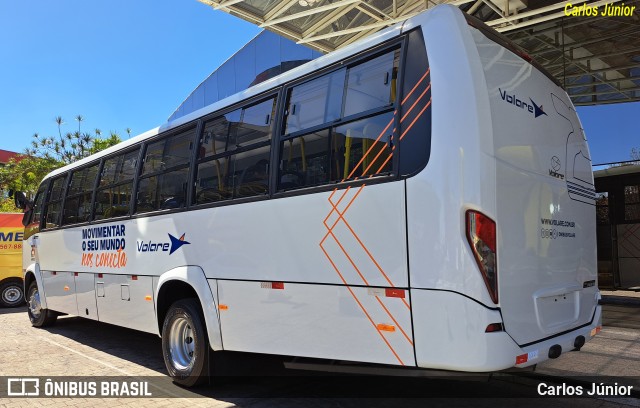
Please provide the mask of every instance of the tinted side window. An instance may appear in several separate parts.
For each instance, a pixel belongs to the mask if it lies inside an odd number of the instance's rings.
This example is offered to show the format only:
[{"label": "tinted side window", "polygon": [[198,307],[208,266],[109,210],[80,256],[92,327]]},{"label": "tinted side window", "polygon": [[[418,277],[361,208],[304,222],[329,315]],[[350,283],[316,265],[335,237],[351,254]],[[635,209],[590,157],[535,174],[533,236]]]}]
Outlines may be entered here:
[{"label": "tinted side window", "polygon": [[341,117],[341,110],[344,88],[346,69],[341,69],[297,86],[292,89],[289,93],[287,104],[286,113],[287,113],[285,134],[289,134],[336,120]]},{"label": "tinted side window", "polygon": [[37,228],[40,224],[42,219],[42,212],[44,205],[44,201],[49,183],[48,179],[40,185],[36,194],[34,201],[33,211],[29,223]]},{"label": "tinted side window", "polygon": [[152,143],[147,146],[141,176],[139,180],[136,202],[136,213],[159,210],[181,208],[186,205],[190,156],[194,145],[195,133],[195,127]]},{"label": "tinted side window", "polygon": [[97,175],[99,170],[99,162],[89,166],[72,172],[69,187],[68,185],[67,197],[64,203],[63,220],[62,225],[86,222],[91,219],[91,203]]},{"label": "tinted side window", "polygon": [[346,117],[373,109],[385,106],[394,102],[395,98],[395,80],[397,76],[397,69],[399,57],[399,49],[372,59],[349,69],[347,83],[347,89],[343,116]]},{"label": "tinted side window", "polygon": [[57,177],[52,180],[48,200],[46,204],[44,212],[45,216],[45,228],[54,228],[60,226],[60,217],[62,210],[62,200],[66,185],[67,174]]},{"label": "tinted side window", "polygon": [[136,172],[139,153],[139,148],[127,152],[110,158],[105,160],[96,194],[94,210],[94,219],[98,220],[128,215],[132,196],[133,182]]},{"label": "tinted side window", "polygon": [[397,81],[400,57],[400,47],[379,54],[361,62],[356,62],[347,67],[296,86],[289,90],[288,110],[285,114],[286,127],[281,137],[278,173],[278,190],[285,190],[388,174],[392,172],[396,116],[394,112],[397,96]]},{"label": "tinted side window", "polygon": [[[194,192],[194,204],[203,204],[235,198],[268,194],[271,127],[276,102],[273,97],[264,101],[232,112],[214,119],[205,124],[205,131],[200,145],[196,179],[196,188]],[[230,117],[237,118],[237,122],[229,122]]]}]

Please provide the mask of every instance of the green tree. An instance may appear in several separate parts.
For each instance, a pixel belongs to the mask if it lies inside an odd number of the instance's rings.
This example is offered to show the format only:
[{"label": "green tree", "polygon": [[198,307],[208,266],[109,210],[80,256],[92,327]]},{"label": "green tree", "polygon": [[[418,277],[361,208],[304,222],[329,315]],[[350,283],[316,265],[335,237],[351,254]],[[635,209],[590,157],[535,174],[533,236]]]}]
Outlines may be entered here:
[{"label": "green tree", "polygon": [[[109,137],[102,138],[102,133],[99,129],[95,129],[94,133],[83,133],[81,125],[85,118],[81,115],[77,115],[75,119],[78,123],[78,131],[63,134],[62,127],[65,123],[61,116],[57,116],[54,120],[57,126],[58,136],[41,137],[39,133],[34,133],[30,146],[25,149],[25,154],[10,160],[6,166],[0,168],[0,190],[11,190],[24,192],[29,199],[33,198],[41,181],[47,174],[55,169],[71,163],[98,152],[121,142],[119,135],[115,132],[111,132]],[[12,200],[0,200],[0,212],[9,212],[16,211]]]}]

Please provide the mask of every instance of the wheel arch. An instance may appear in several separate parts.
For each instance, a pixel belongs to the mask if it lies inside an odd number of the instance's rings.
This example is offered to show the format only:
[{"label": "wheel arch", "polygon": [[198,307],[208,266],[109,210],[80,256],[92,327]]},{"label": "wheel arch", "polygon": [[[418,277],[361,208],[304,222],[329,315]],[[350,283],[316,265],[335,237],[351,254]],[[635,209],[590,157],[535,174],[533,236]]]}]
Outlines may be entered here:
[{"label": "wheel arch", "polygon": [[46,294],[44,291],[43,283],[38,264],[32,264],[25,270],[24,277],[24,295],[26,300],[28,301],[27,297],[28,295],[28,290],[31,284],[35,281],[41,294],[40,298],[40,302],[43,309],[47,309]]},{"label": "wheel arch", "polygon": [[[162,335],[162,326],[169,307],[177,300],[188,298],[196,298],[200,305],[204,318],[204,322],[210,346],[214,350],[222,350],[223,348],[216,297],[212,294],[212,289],[202,269],[196,266],[185,266],[172,269],[162,274],[159,278],[155,293],[155,301],[158,330]],[[215,281],[211,284],[215,285]]]}]

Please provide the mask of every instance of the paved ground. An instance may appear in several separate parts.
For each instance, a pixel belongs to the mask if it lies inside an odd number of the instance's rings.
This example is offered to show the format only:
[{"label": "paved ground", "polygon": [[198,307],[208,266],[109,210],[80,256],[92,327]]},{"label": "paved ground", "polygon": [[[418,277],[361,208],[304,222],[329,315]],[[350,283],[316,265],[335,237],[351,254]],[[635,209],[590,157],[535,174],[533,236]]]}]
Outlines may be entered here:
[{"label": "paved ground", "polygon": [[[172,384],[166,375],[160,349],[160,339],[156,336],[73,317],[61,317],[55,326],[47,329],[35,329],[30,326],[24,308],[0,310],[0,376],[98,376],[102,379],[118,376],[133,380],[150,381],[150,391],[157,398],[128,398],[114,399],[82,398],[0,398],[1,407],[137,406],[241,407],[357,407],[361,406],[386,407],[459,406],[463,407],[532,406],[565,407],[569,405],[595,407],[640,406],[638,398],[585,398],[579,399],[557,398],[522,398],[532,395],[540,382],[590,385],[591,381],[619,382],[634,385],[636,392],[640,390],[640,297],[633,301],[605,305],[603,331],[579,352],[566,353],[560,358],[538,366],[536,372],[523,376],[500,375],[489,380],[468,382],[456,380],[413,378],[394,379],[372,377],[358,378],[343,377],[328,379],[293,371],[290,376],[244,377],[226,379],[219,384],[200,387],[193,392],[184,390]],[[275,359],[243,354],[232,359],[235,369],[245,368],[252,374],[271,373],[281,374],[282,370],[271,368]],[[424,396],[429,395],[465,395],[465,391],[493,398],[433,398],[427,401],[423,398],[399,399],[400,395]],[[377,391],[379,398],[352,398],[367,395]]]}]

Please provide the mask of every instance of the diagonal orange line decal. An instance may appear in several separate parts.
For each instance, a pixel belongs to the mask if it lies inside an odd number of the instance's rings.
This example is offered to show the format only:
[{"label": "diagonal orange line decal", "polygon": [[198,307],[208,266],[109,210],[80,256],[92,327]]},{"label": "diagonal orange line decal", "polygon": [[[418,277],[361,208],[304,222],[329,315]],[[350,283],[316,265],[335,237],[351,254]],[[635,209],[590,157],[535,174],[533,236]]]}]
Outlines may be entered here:
[{"label": "diagonal orange line decal", "polygon": [[381,299],[377,296],[375,296],[375,297],[378,302],[395,324],[400,330],[408,342],[412,345],[413,345],[413,343],[407,334],[396,320],[394,317],[384,304]]},{"label": "diagonal orange line decal", "polygon": [[404,105],[404,104],[411,95],[420,84],[428,75],[430,71],[430,68],[428,68],[424,75],[422,77],[405,97],[402,101],[401,104]]},{"label": "diagonal orange line decal", "polygon": [[[357,164],[356,164],[351,172],[346,179],[350,179],[358,168],[373,149],[375,145],[375,143],[380,141],[380,140],[384,134],[393,123],[395,119],[395,116],[396,112],[394,112],[394,115],[390,121],[381,132],[375,140],[374,142],[368,149]],[[344,179],[341,181],[345,181]]]},{"label": "diagonal orange line decal", "polygon": [[411,106],[406,113],[405,112],[401,119],[401,124],[409,114],[419,102],[423,97],[430,89],[431,88],[431,84],[429,82],[429,84],[426,88]]},{"label": "diagonal orange line decal", "polygon": [[329,228],[327,224],[327,220],[330,218],[334,211],[334,210],[339,213],[339,211],[337,207],[345,196],[346,196],[351,187],[350,185],[344,192],[340,198],[337,203],[334,204],[331,200],[332,195],[337,191],[337,188],[333,191],[328,200],[330,203],[332,207],[332,209],[323,222],[326,228],[332,231],[333,227]]},{"label": "diagonal orange line decal", "polygon": [[[349,201],[344,210],[340,211],[338,207],[348,194],[351,186],[347,187],[335,204],[333,199],[339,188],[334,189],[328,198],[329,203],[332,207],[329,213],[323,221],[323,224],[327,230],[319,245],[324,254],[363,312],[400,364],[404,364],[392,346],[379,329],[367,311],[348,284],[324,246],[325,241],[331,236],[367,287],[369,284],[365,277],[333,231],[341,220],[391,287],[395,286],[345,218],[345,215],[365,186],[363,183]],[[375,147],[375,143],[379,142],[382,137],[396,119],[398,111],[394,111],[393,117],[381,132],[372,144],[362,156],[349,175],[342,182],[352,178],[357,170],[367,157],[371,155]],[[381,299],[376,295],[377,301],[401,332],[407,341],[413,346],[412,340],[400,325]],[[400,123],[404,121],[423,98],[432,86],[430,82],[426,88],[402,117]],[[400,136],[398,140],[402,140],[407,133],[431,104],[431,98]],[[402,106],[429,75],[429,68],[402,101]],[[363,172],[363,176],[368,172],[384,151],[382,148]],[[390,154],[377,171],[378,174],[393,157],[394,145]],[[338,218],[329,226],[329,219],[335,211]],[[410,311],[408,302],[403,297],[402,301]],[[391,137],[392,141],[396,131],[394,127]],[[374,177],[371,174],[368,178]]]},{"label": "diagonal orange line decal", "polygon": [[320,246],[325,255],[344,284],[352,296],[374,328],[399,362],[403,366],[405,365],[386,338],[384,336],[377,327],[377,326],[355,294],[349,286],[337,267],[322,245]]},{"label": "diagonal orange line decal", "polygon": [[335,235],[334,236],[333,232],[329,232],[329,233],[333,238],[349,261],[360,277],[365,284],[365,285],[369,286],[369,284],[365,277],[362,274],[360,270],[349,255]]},{"label": "diagonal orange line decal", "polygon": [[431,98],[428,103],[425,106],[418,114],[403,133],[401,134],[400,139],[401,141],[407,133],[415,123],[417,121],[430,105],[432,101]]}]

